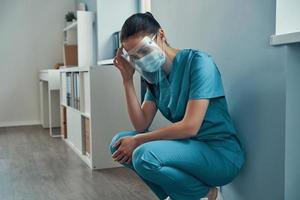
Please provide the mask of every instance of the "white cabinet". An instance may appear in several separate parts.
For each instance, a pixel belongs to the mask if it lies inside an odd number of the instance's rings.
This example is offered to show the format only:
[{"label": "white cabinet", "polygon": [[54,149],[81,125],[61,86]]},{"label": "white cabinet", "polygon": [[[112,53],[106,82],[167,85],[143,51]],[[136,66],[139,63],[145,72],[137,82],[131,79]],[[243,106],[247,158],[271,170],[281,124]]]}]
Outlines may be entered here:
[{"label": "white cabinet", "polygon": [[[98,168],[107,168],[121,166],[118,163],[113,161],[111,157],[111,154],[108,148],[112,138],[117,132],[125,130],[134,130],[130,121],[127,110],[124,89],[121,74],[115,66],[111,65],[106,65],[91,69],[91,119],[92,141],[92,151],[97,153],[97,155],[93,161],[94,166]],[[135,89],[138,99],[140,96],[140,76],[135,72],[134,81]]]},{"label": "white cabinet", "polygon": [[[93,22],[94,14],[91,12],[77,12],[77,22],[64,29],[65,42],[71,44],[77,44],[78,48],[78,67],[65,68],[60,70],[61,91],[60,95],[61,105],[61,110],[62,138],[78,155],[91,169],[101,169],[122,166],[118,163],[113,161],[110,154],[109,145],[114,135],[120,131],[133,129],[128,116],[122,78],[120,73],[115,66],[109,65],[93,66],[95,52],[92,46],[96,44],[94,38]],[[119,31],[126,18],[137,11],[137,2],[127,1],[114,2],[106,0],[97,2],[98,36],[98,46],[99,59],[113,58],[113,41],[111,36],[115,31]],[[140,76],[135,72],[134,80],[136,93],[138,98],[140,97]],[[114,14],[110,13],[111,9],[107,9],[116,6],[122,8],[122,11]]]},{"label": "white cabinet", "polygon": [[[127,111],[126,102],[122,80],[120,73],[114,65],[106,65],[102,66],[91,67],[87,69],[78,67],[65,69],[61,70],[61,85],[69,85],[63,82],[68,80],[66,77],[68,73],[72,74],[79,73],[80,79],[77,87],[81,88],[79,97],[81,106],[79,108],[72,104],[64,104],[63,100],[67,94],[66,93],[67,90],[62,89],[65,93],[61,92],[61,105],[66,108],[66,137],[62,137],[70,146],[88,165],[91,169],[101,169],[121,166],[118,163],[113,161],[110,154],[109,145],[113,136],[120,131],[125,130],[133,130]],[[135,88],[137,96],[140,97],[140,77],[136,72],[134,79]],[[71,94],[71,99],[74,98],[74,94]],[[72,84],[72,77],[70,81]]]}]

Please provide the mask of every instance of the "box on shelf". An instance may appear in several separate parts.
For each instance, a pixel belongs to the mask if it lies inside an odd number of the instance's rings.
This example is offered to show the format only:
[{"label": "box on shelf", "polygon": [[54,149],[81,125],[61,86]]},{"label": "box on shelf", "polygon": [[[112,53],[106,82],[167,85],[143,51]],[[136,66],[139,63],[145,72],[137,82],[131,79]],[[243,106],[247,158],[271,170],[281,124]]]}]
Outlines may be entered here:
[{"label": "box on shelf", "polygon": [[67,124],[66,111],[66,107],[61,105],[60,109],[61,115],[61,134],[63,138],[67,138]]},{"label": "box on shelf", "polygon": [[82,147],[83,145],[83,154],[88,155],[89,157],[90,153],[90,120],[88,118],[84,117],[82,117],[82,121],[83,125],[82,127],[83,129],[82,133],[83,131],[83,138],[82,138],[83,143]]},{"label": "box on shelf", "polygon": [[77,45],[72,45],[64,44],[64,65],[67,66],[78,66],[78,50]]}]

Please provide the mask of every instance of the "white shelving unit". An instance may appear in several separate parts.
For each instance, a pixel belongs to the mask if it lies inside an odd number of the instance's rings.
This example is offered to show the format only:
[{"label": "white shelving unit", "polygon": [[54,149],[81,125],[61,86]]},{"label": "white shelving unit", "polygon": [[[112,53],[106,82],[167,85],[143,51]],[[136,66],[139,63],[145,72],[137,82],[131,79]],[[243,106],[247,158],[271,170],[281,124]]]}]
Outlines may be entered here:
[{"label": "white shelving unit", "polygon": [[[94,58],[93,55],[93,45],[94,41],[93,34],[93,12],[77,11],[77,22],[68,26],[63,30],[66,43],[77,44],[78,48],[78,66],[65,68],[60,70],[60,98],[62,138],[87,165],[92,169],[101,169],[121,166],[111,158],[109,147],[112,137],[118,132],[124,130],[134,130],[130,122],[126,108],[126,103],[121,75],[117,68],[112,65],[112,60],[107,60],[101,63],[97,66],[93,65]],[[140,96],[140,77],[136,74],[134,78],[137,95]]]},{"label": "white shelving unit", "polygon": [[61,130],[61,136],[66,143],[81,157],[86,164],[92,168],[90,145],[89,144],[91,119],[90,112],[90,76],[89,72],[94,60],[93,53],[93,25],[95,17],[93,12],[87,11],[77,11],[77,21],[75,21],[63,29],[64,37],[64,44],[73,45],[77,45],[78,62],[78,66],[68,67],[60,70],[60,96]]},{"label": "white shelving unit", "polygon": [[89,128],[91,124],[90,105],[90,69],[82,67],[72,67],[60,71],[61,89],[60,100],[61,104],[62,132],[62,137],[65,142],[76,152],[88,166],[92,168],[91,152],[89,146],[90,140],[90,136],[91,132]]},{"label": "white shelving unit", "polygon": [[63,29],[63,31],[66,31],[64,32],[71,30],[72,28],[76,28],[77,24],[77,21],[76,21],[72,23]]},{"label": "white shelving unit", "polygon": [[286,44],[299,43],[300,41],[300,30],[299,32],[289,33],[276,35],[272,35],[270,39],[271,46],[272,45],[281,45]]},{"label": "white shelving unit", "polygon": [[102,60],[97,62],[97,64],[101,66],[102,65],[112,65],[113,63],[113,59],[105,59],[107,60]]},{"label": "white shelving unit", "polygon": [[[101,169],[121,166],[112,160],[109,149],[109,145],[113,136],[118,132],[124,130],[134,130],[130,122],[126,108],[126,100],[124,94],[124,90],[120,73],[117,68],[111,65],[104,65],[91,67],[87,70],[75,67],[61,70],[61,105],[66,109],[66,125],[67,133],[64,140],[82,159],[91,169]],[[66,102],[67,78],[67,74],[74,74],[79,73],[80,80],[78,86],[80,97],[80,108],[76,108]],[[140,96],[140,77],[136,74],[134,78],[137,96]]]}]

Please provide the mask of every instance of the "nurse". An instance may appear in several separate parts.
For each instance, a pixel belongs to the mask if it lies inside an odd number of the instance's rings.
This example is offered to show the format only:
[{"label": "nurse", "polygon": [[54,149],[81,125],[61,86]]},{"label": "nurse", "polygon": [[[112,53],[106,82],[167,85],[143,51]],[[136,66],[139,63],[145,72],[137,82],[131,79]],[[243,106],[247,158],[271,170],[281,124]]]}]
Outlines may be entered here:
[{"label": "nurse", "polygon": [[[220,73],[211,56],[202,51],[191,49],[179,49],[173,48],[168,44],[164,31],[150,12],[134,14],[125,21],[121,31],[121,39],[122,47],[118,51],[113,63],[119,70],[122,76],[129,116],[136,131],[123,131],[116,134],[112,139],[110,149],[114,160],[131,169],[146,183],[159,199],[186,200],[198,200],[202,198],[210,200],[221,200],[222,197],[218,187],[230,183],[238,174],[244,164],[245,158],[244,148],[238,136],[232,120],[229,114]],[[136,70],[146,80],[147,88],[142,105],[134,90],[133,77]],[[158,109],[172,124],[152,131],[148,130]]]}]

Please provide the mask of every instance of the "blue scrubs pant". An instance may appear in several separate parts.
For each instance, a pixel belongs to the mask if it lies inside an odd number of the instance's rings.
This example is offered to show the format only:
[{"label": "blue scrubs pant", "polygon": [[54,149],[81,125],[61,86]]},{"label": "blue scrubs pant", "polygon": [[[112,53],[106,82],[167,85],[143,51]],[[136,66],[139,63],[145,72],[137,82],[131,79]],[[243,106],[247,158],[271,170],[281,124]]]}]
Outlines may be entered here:
[{"label": "blue scrubs pant", "polygon": [[[159,199],[163,200],[168,196],[170,196],[172,200],[198,200],[201,198],[206,196],[211,187],[220,186],[224,185],[232,181],[239,171],[239,168],[237,167],[216,150],[207,143],[192,139],[179,139],[175,140],[158,140],[145,143],[137,147],[133,152],[130,164],[124,163],[122,165],[135,171],[140,178],[146,183]],[[112,154],[118,149],[112,146],[119,139],[126,136],[132,136],[136,134],[142,134],[135,131],[122,131],[115,135],[112,140],[110,146],[110,150]]]}]

